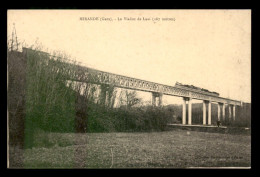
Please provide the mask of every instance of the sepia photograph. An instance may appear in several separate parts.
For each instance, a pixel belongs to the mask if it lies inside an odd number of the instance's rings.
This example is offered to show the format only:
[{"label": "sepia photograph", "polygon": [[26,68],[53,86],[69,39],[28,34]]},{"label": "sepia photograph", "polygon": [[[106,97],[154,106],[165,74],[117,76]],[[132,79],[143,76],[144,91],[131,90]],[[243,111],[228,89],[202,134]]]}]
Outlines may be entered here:
[{"label": "sepia photograph", "polygon": [[120,9],[93,10],[7,9],[7,168],[14,169],[159,169],[189,169],[193,168],[208,169],[251,169],[251,9],[245,9],[130,9],[126,10]]}]

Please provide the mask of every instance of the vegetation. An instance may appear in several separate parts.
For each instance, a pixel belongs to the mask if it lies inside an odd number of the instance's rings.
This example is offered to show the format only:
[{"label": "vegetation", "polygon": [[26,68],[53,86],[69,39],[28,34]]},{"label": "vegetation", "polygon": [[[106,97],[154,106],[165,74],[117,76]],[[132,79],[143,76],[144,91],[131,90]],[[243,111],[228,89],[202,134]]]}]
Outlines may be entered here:
[{"label": "vegetation", "polygon": [[91,108],[88,112],[88,119],[87,132],[109,132],[140,131],[154,131],[152,130],[160,131],[165,130],[167,123],[172,117],[172,111],[165,108],[160,108],[149,106],[138,107],[130,108],[123,107],[111,109],[104,109],[101,107],[95,105],[95,106]]}]

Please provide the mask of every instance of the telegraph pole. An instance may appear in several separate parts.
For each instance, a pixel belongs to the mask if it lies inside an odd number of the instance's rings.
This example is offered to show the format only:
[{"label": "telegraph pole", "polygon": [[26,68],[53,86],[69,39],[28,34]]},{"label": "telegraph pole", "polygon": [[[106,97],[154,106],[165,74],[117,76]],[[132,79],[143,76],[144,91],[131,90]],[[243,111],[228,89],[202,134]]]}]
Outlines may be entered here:
[{"label": "telegraph pole", "polygon": [[12,38],[11,41],[11,51],[15,50],[14,47],[15,45],[16,47],[16,51],[18,51],[18,43],[16,31],[15,24],[14,22],[13,24]]}]

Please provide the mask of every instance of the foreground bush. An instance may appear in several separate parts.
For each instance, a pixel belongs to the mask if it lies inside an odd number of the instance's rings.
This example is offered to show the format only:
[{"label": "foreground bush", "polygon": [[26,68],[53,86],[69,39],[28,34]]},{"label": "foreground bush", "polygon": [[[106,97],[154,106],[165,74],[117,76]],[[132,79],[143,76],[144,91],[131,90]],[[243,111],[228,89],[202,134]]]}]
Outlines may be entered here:
[{"label": "foreground bush", "polygon": [[100,106],[96,105],[88,110],[87,121],[88,121],[87,128],[87,132],[113,132],[118,131],[116,132],[133,131],[161,131],[165,130],[167,124],[172,118],[173,114],[173,110],[167,109],[169,108],[148,106],[127,108],[123,107],[111,109],[107,109]]}]

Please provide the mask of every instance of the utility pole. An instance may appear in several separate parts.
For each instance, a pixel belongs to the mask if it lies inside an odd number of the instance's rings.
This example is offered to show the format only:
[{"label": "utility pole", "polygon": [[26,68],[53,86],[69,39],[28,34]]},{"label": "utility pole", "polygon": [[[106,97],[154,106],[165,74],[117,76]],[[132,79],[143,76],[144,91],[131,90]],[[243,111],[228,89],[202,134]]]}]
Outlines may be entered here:
[{"label": "utility pole", "polygon": [[16,31],[15,24],[14,22],[13,24],[12,38],[11,41],[11,51],[15,50],[14,47],[15,45],[16,47],[16,51],[18,51],[18,43]]}]

